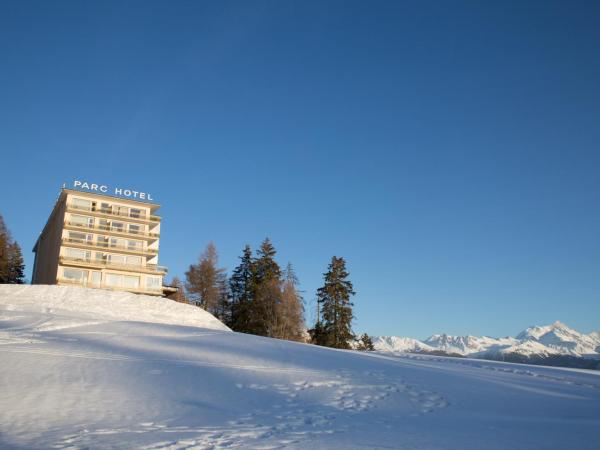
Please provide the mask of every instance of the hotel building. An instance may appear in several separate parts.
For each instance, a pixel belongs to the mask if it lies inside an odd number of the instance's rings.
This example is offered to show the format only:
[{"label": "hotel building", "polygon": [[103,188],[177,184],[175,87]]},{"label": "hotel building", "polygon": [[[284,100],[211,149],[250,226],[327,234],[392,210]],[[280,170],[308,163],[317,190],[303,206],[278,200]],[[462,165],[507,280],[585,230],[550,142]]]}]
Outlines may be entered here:
[{"label": "hotel building", "polygon": [[76,285],[154,295],[163,295],[163,279],[168,269],[158,265],[160,229],[160,217],[155,214],[158,204],[96,193],[63,188],[48,220],[33,249],[35,257],[32,279],[32,284]]}]

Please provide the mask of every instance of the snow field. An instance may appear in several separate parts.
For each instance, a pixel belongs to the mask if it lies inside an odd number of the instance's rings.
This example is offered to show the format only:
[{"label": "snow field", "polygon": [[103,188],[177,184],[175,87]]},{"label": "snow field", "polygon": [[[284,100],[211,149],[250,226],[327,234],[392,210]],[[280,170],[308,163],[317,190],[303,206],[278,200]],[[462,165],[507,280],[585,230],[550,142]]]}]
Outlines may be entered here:
[{"label": "snow field", "polygon": [[[0,449],[219,449],[238,448],[261,449],[473,449],[597,449],[600,424],[600,375],[593,372],[398,353],[363,353],[334,350],[241,334],[219,329],[107,318],[106,314],[91,314],[75,290],[73,304],[68,304],[69,293],[63,293],[61,313],[44,303],[45,287],[41,287],[36,308],[28,304],[35,299],[35,291],[26,290],[28,300],[20,307],[20,290],[0,290],[0,328],[3,338],[0,352]],[[140,314],[147,318],[157,313],[145,311]],[[124,311],[112,310],[113,316],[124,315]],[[173,312],[169,320],[176,321],[178,315]]]}]

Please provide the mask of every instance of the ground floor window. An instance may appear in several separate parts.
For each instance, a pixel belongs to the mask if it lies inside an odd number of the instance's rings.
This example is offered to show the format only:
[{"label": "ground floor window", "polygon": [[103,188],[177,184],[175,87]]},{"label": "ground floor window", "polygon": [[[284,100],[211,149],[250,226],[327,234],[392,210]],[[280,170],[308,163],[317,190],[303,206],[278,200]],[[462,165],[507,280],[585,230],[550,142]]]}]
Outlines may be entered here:
[{"label": "ground floor window", "polygon": [[101,272],[97,271],[92,271],[91,276],[92,274],[91,281],[92,283],[97,286],[100,286],[101,282]]},{"label": "ground floor window", "polygon": [[148,289],[155,290],[160,289],[161,285],[161,278],[159,277],[147,276],[146,279],[146,286]]},{"label": "ground floor window", "polygon": [[140,282],[140,277],[136,276],[124,275],[120,274],[106,273],[106,285],[109,286],[114,287],[135,288],[139,288]]},{"label": "ground floor window", "polygon": [[84,270],[69,268],[63,268],[63,274],[64,278],[70,281],[77,282],[77,283],[86,284],[88,277],[88,271]]}]

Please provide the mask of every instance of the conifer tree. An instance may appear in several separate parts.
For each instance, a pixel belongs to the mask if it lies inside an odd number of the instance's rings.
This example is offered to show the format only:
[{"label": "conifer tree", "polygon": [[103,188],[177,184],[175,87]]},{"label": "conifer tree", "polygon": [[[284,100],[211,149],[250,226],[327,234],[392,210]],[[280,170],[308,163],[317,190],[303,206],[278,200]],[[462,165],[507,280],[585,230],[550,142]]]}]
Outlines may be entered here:
[{"label": "conifer tree", "polygon": [[0,284],[4,284],[9,282],[9,247],[11,239],[10,235],[6,227],[2,216],[0,214]]},{"label": "conifer tree", "polygon": [[268,280],[280,280],[281,274],[281,270],[275,259],[276,251],[269,238],[266,238],[257,251],[257,257],[255,261],[256,268],[255,273],[256,282],[261,283]]},{"label": "conifer tree", "polygon": [[363,333],[360,338],[358,343],[357,350],[364,351],[371,351],[375,350],[374,347],[371,337],[366,333]]},{"label": "conifer tree", "polygon": [[209,243],[199,259],[197,264],[190,265],[189,269],[186,273],[186,289],[190,298],[194,304],[201,307],[212,314],[218,314],[220,297],[219,283],[225,272],[224,268],[218,268],[218,255],[215,247],[213,243]]},{"label": "conifer tree", "polygon": [[320,321],[315,338],[317,344],[330,347],[345,349],[350,348],[350,343],[354,338],[351,327],[353,317],[352,304],[350,297],[355,294],[352,283],[347,279],[349,275],[346,269],[345,259],[333,256],[327,272],[324,276],[324,285],[317,290],[317,301],[320,307]]},{"label": "conifer tree", "polygon": [[3,218],[0,214],[0,284],[22,284],[25,282],[24,275],[24,270],[25,268],[21,249],[17,242],[13,240],[9,230],[6,226]]},{"label": "conifer tree", "polygon": [[8,249],[8,283],[13,284],[24,284],[25,278],[24,271],[25,267],[22,255],[21,249],[16,241],[9,244]]},{"label": "conifer tree", "polygon": [[227,277],[225,273],[221,273],[217,281],[218,293],[219,297],[218,298],[217,310],[214,315],[226,325],[231,327],[232,319],[232,309],[231,298],[228,286]]},{"label": "conifer tree", "polygon": [[249,329],[251,333],[263,336],[275,337],[276,327],[278,320],[278,305],[281,300],[281,270],[275,259],[276,251],[269,238],[266,238],[257,251],[257,257],[254,262],[253,293],[253,300],[250,304],[251,306],[248,312]]},{"label": "conifer tree", "polygon": [[254,289],[253,285],[255,278],[255,265],[250,246],[246,245],[240,258],[240,264],[235,268],[229,281],[229,288],[231,299],[231,315],[230,326],[234,331],[250,333],[249,315],[254,295],[253,296]]}]

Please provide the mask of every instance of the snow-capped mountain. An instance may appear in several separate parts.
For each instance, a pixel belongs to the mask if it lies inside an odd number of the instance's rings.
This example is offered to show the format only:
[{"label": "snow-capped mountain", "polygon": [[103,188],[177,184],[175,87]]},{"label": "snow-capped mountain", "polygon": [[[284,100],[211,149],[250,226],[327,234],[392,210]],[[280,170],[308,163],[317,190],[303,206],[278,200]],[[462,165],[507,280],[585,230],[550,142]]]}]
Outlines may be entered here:
[{"label": "snow-capped mountain", "polygon": [[535,341],[560,354],[568,354],[575,356],[597,355],[598,341],[591,336],[580,333],[557,321],[551,325],[539,327],[532,327],[528,328],[517,336],[517,339],[521,341]]},{"label": "snow-capped mountain", "polygon": [[526,357],[566,356],[596,358],[600,357],[600,332],[596,331],[589,334],[583,334],[558,321],[550,325],[529,327],[515,337],[496,338],[485,336],[455,336],[444,334],[436,334],[423,341],[395,336],[385,336],[374,338],[374,345],[376,350],[398,352],[426,352],[439,351],[450,354],[458,354],[464,356],[478,357],[512,355],[520,355]]},{"label": "snow-capped mountain", "polygon": [[404,352],[428,352],[435,351],[436,349],[416,339],[393,336],[384,337],[384,335],[383,337],[379,337],[374,345],[376,344],[376,349],[381,351]]},{"label": "snow-capped mountain", "polygon": [[481,337],[471,336],[452,336],[445,334],[436,334],[424,341],[427,345],[437,350],[441,350],[448,353],[454,353],[464,355],[490,351],[491,350],[498,350],[518,344],[516,339],[509,337],[499,339],[485,336]]}]

